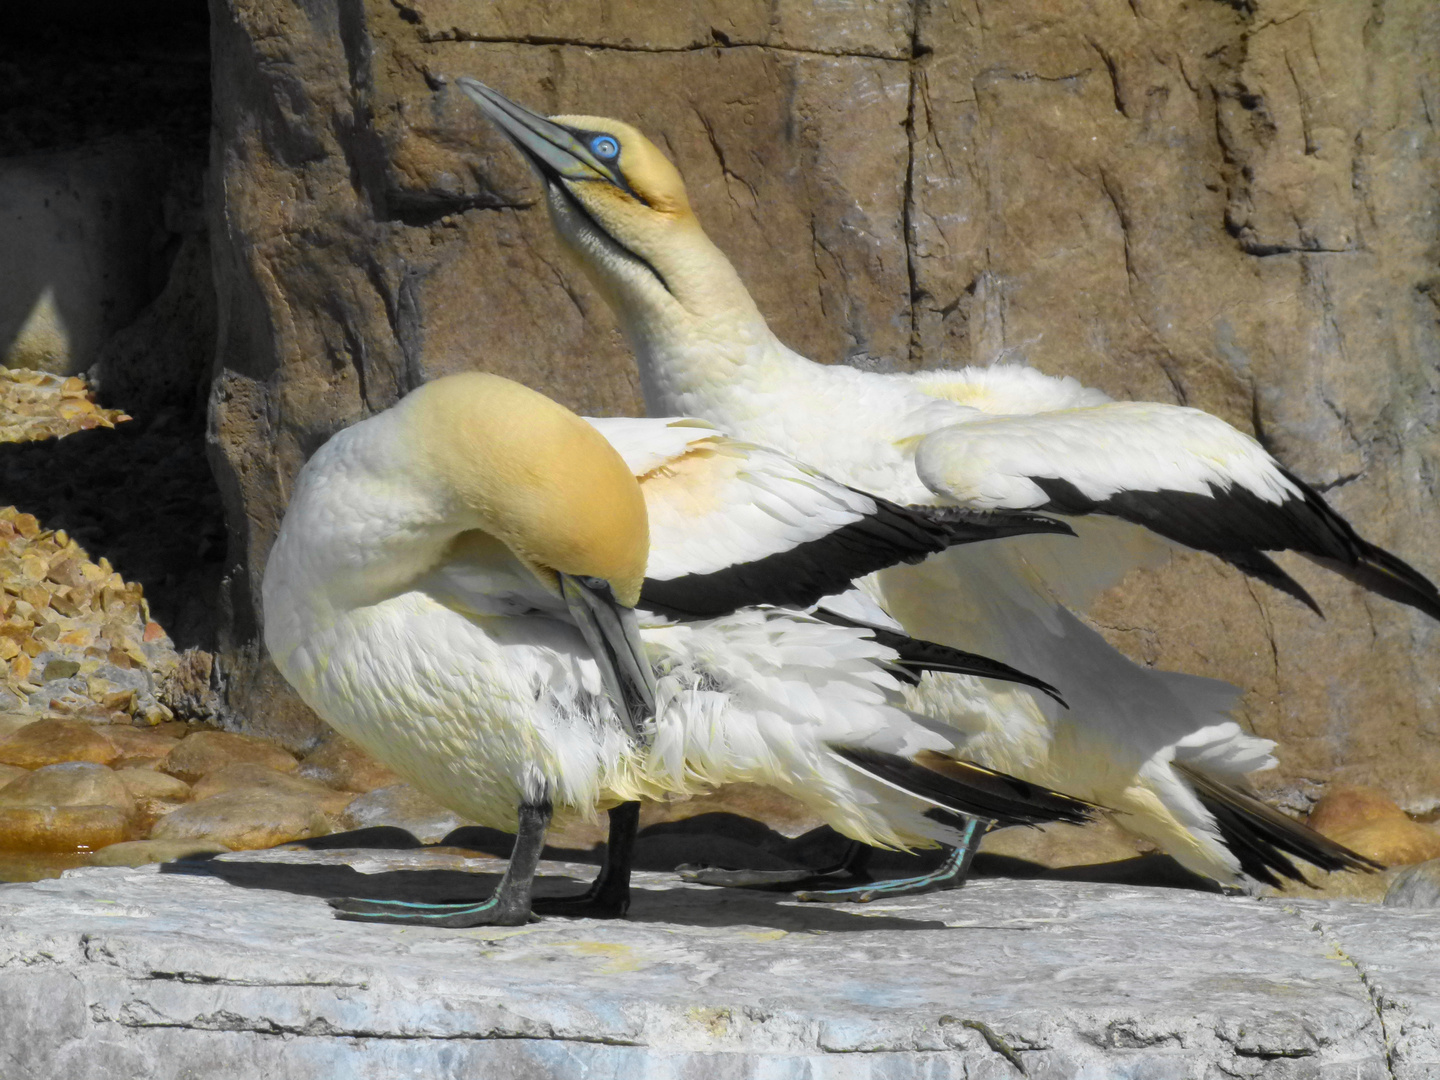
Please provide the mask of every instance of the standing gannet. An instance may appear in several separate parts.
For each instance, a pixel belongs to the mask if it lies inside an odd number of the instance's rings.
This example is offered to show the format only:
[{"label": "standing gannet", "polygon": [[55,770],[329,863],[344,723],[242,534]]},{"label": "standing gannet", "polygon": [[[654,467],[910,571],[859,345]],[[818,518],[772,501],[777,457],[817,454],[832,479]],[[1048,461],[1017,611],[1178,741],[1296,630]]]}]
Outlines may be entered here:
[{"label": "standing gannet", "polygon": [[1273,743],[1245,734],[1229,716],[1239,692],[1223,682],[1139,667],[1115,650],[1064,606],[1085,607],[1096,594],[1168,541],[1215,553],[1244,571],[1315,605],[1263,552],[1295,550],[1369,588],[1440,618],[1440,595],[1423,575],[1361,538],[1323,500],[1242,433],[1198,409],[1113,401],[1098,391],[1018,365],[920,374],[879,374],[810,362],[776,339],[729,261],[707,237],[691,210],[678,171],[651,142],[629,125],[598,117],[537,115],[469,78],[456,82],[511,139],[541,176],[555,230],[617,313],[638,360],[648,410],[701,416],[729,431],[814,463],[836,478],[903,503],[944,502],[966,508],[1046,511],[1073,518],[1081,543],[1034,537],[955,549],[922,565],[887,570],[867,586],[886,611],[916,636],[995,656],[1063,687],[1072,710],[1064,712],[1027,694],[997,695],[969,679],[927,676],[914,698],[974,735],[968,747],[990,766],[1111,806],[1121,827],[1154,842],[1189,868],[1225,883],[1299,875],[1286,851],[1329,869],[1354,863],[1243,791],[1246,773],[1274,766]]},{"label": "standing gannet", "polygon": [[[688,421],[584,420],[542,395],[495,375],[467,374],[438,379],[329,440],[302,469],[263,577],[265,641],[277,668],[319,715],[439,802],[472,820],[518,832],[514,853],[496,894],[485,902],[438,905],[357,900],[335,901],[342,917],[451,926],[522,923],[531,914],[531,884],[551,813],[625,804],[611,819],[617,867],[607,866],[583,901],[622,914],[628,897],[628,851],[638,798],[690,794],[740,779],[770,784],[801,800],[848,837],[884,846],[955,844],[984,823],[1084,819],[1088,805],[978,767],[945,760],[932,772],[923,760],[957,755],[958,733],[904,709],[906,674],[937,666],[1047,686],[999,664],[960,653],[913,655],[866,626],[758,604],[774,593],[802,605],[849,586],[848,576],[984,535],[991,526],[872,499],[783,458]],[[1066,527],[1020,515],[994,526],[997,533]],[[639,615],[644,590],[667,614]]]}]

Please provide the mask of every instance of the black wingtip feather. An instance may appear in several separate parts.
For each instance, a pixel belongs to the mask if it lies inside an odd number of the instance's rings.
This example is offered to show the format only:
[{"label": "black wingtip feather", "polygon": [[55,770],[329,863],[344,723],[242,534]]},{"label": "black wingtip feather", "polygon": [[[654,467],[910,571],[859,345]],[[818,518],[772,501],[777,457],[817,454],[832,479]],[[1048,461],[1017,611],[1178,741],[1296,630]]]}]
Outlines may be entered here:
[{"label": "black wingtip feather", "polygon": [[1210,482],[1208,492],[1128,490],[1099,501],[1086,496],[1071,482],[1054,477],[1031,477],[1048,496],[1044,510],[1065,514],[1105,514],[1135,523],[1188,547],[1212,553],[1254,577],[1290,595],[1321,614],[1313,598],[1262,552],[1292,550],[1377,594],[1412,607],[1440,622],[1440,593],[1435,584],[1404,561],[1364,539],[1316,491],[1278,464],[1275,470],[1295,491],[1281,503],[1273,502],[1238,484],[1225,488]]},{"label": "black wingtip feather", "polygon": [[1221,557],[1247,575],[1269,585],[1301,602],[1321,618],[1325,617],[1323,611],[1308,591],[1263,553],[1258,551],[1224,553]]},{"label": "black wingtip feather", "polygon": [[872,749],[838,744],[829,744],[833,753],[859,770],[951,812],[990,820],[1000,825],[1036,825],[1056,821],[1080,825],[1092,820],[1098,806],[984,767],[931,754],[924,755],[933,768],[914,760]]},{"label": "black wingtip feather", "polygon": [[876,626],[821,608],[812,613],[815,618],[832,624],[864,630],[878,643],[898,653],[897,664],[918,681],[919,674],[928,671],[970,675],[1017,683],[1039,690],[1068,710],[1068,704],[1053,685],[1000,661],[926,640],[912,638],[900,632]]},{"label": "black wingtip feather", "polygon": [[1174,766],[1191,782],[1201,802],[1214,816],[1222,837],[1240,862],[1242,870],[1251,877],[1273,887],[1281,887],[1283,877],[1307,885],[1312,884],[1286,855],[1295,856],[1325,871],[1342,870],[1376,872],[1385,867],[1324,836],[1308,826],[1287,816],[1256,797],[1178,762]]}]

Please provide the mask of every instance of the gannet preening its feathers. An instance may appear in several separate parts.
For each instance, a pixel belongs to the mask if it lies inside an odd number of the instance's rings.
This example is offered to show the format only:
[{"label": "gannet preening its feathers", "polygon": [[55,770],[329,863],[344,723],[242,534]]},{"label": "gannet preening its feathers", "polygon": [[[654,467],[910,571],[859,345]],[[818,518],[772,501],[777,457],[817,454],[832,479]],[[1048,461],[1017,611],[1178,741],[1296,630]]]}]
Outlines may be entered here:
[{"label": "gannet preening its feathers", "polygon": [[1229,715],[1238,694],[1224,683],[1139,667],[1112,648],[1060,602],[1083,606],[1126,571],[1174,542],[1215,553],[1246,572],[1313,603],[1264,553],[1293,549],[1384,595],[1440,618],[1440,595],[1422,574],[1358,537],[1325,503],[1248,437],[1203,412],[1174,406],[1117,403],[1095,390],[1018,365],[905,376],[815,364],[776,339],[734,269],[694,219],[679,174],[650,141],[626,124],[590,116],[541,117],[468,78],[455,80],[536,167],[556,233],[616,311],[636,356],[649,411],[704,417],[731,433],[813,463],[838,480],[902,503],[940,502],[969,509],[1041,511],[1066,516],[1081,542],[1037,536],[956,548],[923,564],[884,570],[866,588],[910,635],[999,658],[1062,687],[1071,711],[954,676],[931,673],[911,698],[971,734],[970,747],[990,766],[1072,792],[1120,811],[1118,824],[1157,843],[1190,869],[1226,882],[1293,872],[1285,850],[1323,866],[1360,863],[1293,821],[1279,844],[1274,820],[1260,821],[1241,786],[1245,772],[1274,766],[1270,742],[1245,734]]},{"label": "gannet preening its feathers", "polygon": [[[713,574],[731,563],[778,559],[804,579],[827,535],[875,523],[857,557],[863,572],[950,543],[951,519],[870,498],[772,453],[728,439],[707,425],[659,420],[584,420],[539,394],[494,375],[470,374],[435,380],[390,409],[337,434],[302,468],[262,584],[266,642],[277,667],[316,712],[439,802],[476,821],[518,831],[514,857],[495,896],[481,904],[417,905],[370,901],[337,901],[344,917],[450,925],[522,922],[531,912],[530,884],[552,810],[591,814],[599,806],[707,790],[714,784],[746,780],[779,786],[854,839],[891,846],[955,844],[982,819],[1007,823],[1084,819],[1089,805],[976,765],[957,764],[933,775],[914,763],[921,754],[957,756],[962,737],[904,708],[905,681],[936,665],[1053,688],[1000,664],[938,646],[937,656],[908,657],[880,632],[764,604],[767,578],[752,575],[733,604],[716,605],[714,589],[692,604],[683,580]],[[698,620],[636,611],[656,581],[677,610],[704,607]],[[596,882],[611,913],[624,910],[628,867]],[[633,838],[634,812],[611,819],[621,849]],[[974,540],[984,528],[971,522],[953,527]],[[850,583],[811,574],[823,589]]]}]

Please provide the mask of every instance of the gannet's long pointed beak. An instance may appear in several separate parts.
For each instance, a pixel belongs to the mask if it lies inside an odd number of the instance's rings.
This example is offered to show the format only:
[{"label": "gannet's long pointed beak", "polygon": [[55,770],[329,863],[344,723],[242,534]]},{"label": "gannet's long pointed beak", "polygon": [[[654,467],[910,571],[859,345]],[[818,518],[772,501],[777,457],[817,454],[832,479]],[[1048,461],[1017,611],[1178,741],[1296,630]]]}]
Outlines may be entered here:
[{"label": "gannet's long pointed beak", "polygon": [[640,635],[635,610],[617,602],[609,583],[599,578],[576,576],[560,573],[559,577],[564,598],[599,666],[607,691],[631,735],[639,746],[647,747],[653,739],[656,704],[656,684]]},{"label": "gannet's long pointed beak", "polygon": [[620,185],[620,178],[568,130],[546,118],[519,105],[474,79],[463,76],[454,81],[510,139],[541,172],[572,180],[601,180]]}]

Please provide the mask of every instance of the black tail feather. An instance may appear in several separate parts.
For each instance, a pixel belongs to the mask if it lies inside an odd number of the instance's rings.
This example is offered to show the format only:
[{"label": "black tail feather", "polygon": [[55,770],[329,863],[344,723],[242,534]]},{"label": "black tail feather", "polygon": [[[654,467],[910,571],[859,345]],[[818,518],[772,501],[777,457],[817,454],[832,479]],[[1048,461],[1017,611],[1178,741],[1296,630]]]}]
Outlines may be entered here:
[{"label": "black tail feather", "polygon": [[830,744],[831,751],[857,769],[947,811],[993,821],[1000,825],[1035,825],[1056,821],[1079,825],[1088,822],[1098,808],[1089,803],[974,764],[932,754],[923,755],[926,763],[863,747]]},{"label": "black tail feather", "polygon": [[910,682],[918,682],[920,673],[929,671],[971,675],[1018,683],[1041,691],[1068,709],[1068,704],[1054,686],[1002,662],[930,641],[912,638],[903,633],[874,625],[820,608],[811,613],[816,618],[831,624],[866,630],[877,643],[898,653],[897,665],[910,676]]},{"label": "black tail feather", "polygon": [[1386,869],[1383,865],[1364,857],[1280,812],[1256,797],[1176,761],[1175,767],[1191,782],[1202,804],[1214,815],[1222,837],[1239,860],[1243,871],[1252,878],[1273,887],[1282,887],[1282,877],[1308,885],[1309,881],[1286,855],[1296,856],[1326,871],[1346,870],[1372,872]]}]

